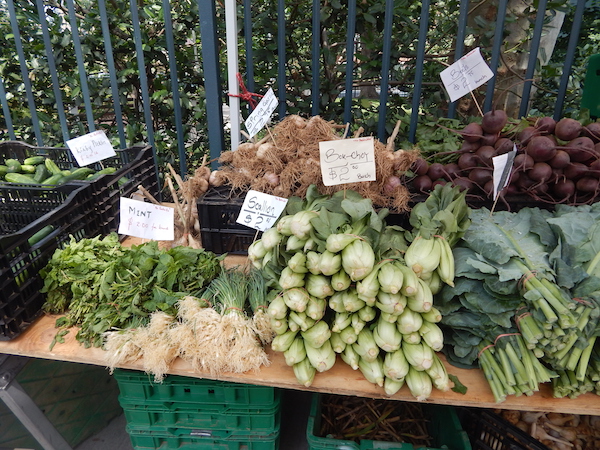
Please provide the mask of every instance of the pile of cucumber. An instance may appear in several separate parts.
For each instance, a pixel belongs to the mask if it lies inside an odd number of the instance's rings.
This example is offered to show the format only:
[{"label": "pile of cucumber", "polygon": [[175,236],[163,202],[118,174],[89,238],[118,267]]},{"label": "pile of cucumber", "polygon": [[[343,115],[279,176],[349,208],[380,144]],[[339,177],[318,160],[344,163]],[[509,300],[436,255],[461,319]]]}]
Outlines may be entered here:
[{"label": "pile of cucumber", "polygon": [[102,175],[114,173],[117,169],[113,167],[108,167],[98,171],[88,167],[75,168],[68,170],[62,170],[52,159],[41,155],[28,157],[21,161],[13,158],[4,159],[4,164],[0,166],[0,182],[16,183],[23,184],[50,185],[54,186],[77,180],[83,180],[92,181]]}]

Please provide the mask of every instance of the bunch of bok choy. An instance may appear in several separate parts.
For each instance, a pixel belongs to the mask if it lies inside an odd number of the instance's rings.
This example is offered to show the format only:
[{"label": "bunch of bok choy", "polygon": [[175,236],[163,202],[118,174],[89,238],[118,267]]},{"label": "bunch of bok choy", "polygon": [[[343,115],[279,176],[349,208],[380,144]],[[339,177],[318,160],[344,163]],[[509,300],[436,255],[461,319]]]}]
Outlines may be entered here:
[{"label": "bunch of bok choy", "polygon": [[[451,383],[445,367],[436,353],[443,348],[443,335],[438,324],[442,317],[433,305],[433,295],[443,283],[452,280],[454,263],[451,251],[442,250],[439,239],[449,242],[461,233],[468,219],[468,209],[459,190],[449,186],[436,190],[436,199],[429,202],[431,207],[446,212],[429,218],[429,226],[436,240],[435,247],[420,250],[420,258],[428,264],[428,273],[416,272],[405,264],[403,255],[408,250],[407,231],[398,226],[385,224],[387,209],[376,211],[371,202],[353,191],[338,192],[332,196],[322,196],[310,188],[305,199],[292,198],[276,225],[263,233],[262,238],[254,242],[249,249],[249,258],[265,277],[272,298],[267,309],[275,335],[271,345],[273,349],[284,353],[286,363],[292,367],[299,382],[310,387],[316,373],[330,369],[336,363],[336,354],[355,370],[360,370],[367,380],[384,388],[388,396],[396,393],[405,383],[416,398],[422,401],[429,396],[433,387],[444,390],[450,389]],[[441,207],[440,198],[458,200]],[[444,273],[444,281],[438,274],[439,267]],[[414,228],[409,236],[417,236]]]}]

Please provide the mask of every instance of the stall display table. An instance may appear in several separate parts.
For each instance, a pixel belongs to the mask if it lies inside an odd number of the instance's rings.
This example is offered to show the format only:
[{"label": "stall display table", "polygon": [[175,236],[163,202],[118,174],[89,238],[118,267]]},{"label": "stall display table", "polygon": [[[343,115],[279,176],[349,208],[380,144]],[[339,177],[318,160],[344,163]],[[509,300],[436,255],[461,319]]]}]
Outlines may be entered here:
[{"label": "stall display table", "polygon": [[[168,373],[176,375],[258,385],[265,385],[281,388],[375,398],[388,398],[401,401],[416,401],[405,385],[395,396],[387,397],[383,389],[366,380],[360,371],[356,371],[339,359],[330,371],[316,374],[313,384],[309,387],[302,386],[297,381],[291,367],[287,366],[282,353],[274,352],[269,349],[268,354],[272,363],[256,371],[241,374],[225,373],[215,377],[209,374],[196,371],[184,360],[176,359]],[[449,373],[456,376],[467,388],[467,394],[460,394],[452,391],[444,392],[434,389],[428,401],[433,403],[459,406],[537,411],[552,411],[566,413],[593,415],[600,415],[600,399],[596,394],[590,393],[579,396],[575,399],[565,398],[553,398],[551,386],[547,384],[542,385],[540,391],[531,396],[509,396],[505,402],[497,405],[482,371],[477,369],[460,369],[447,364]],[[16,339],[9,341],[0,341],[0,353],[30,357],[106,366],[105,353],[101,348],[86,348],[75,340],[76,329],[65,335],[65,342],[56,344],[51,351],[50,346],[57,331],[54,325],[57,316],[43,316],[36,321]],[[120,366],[127,369],[143,370],[142,364],[135,363]]]}]

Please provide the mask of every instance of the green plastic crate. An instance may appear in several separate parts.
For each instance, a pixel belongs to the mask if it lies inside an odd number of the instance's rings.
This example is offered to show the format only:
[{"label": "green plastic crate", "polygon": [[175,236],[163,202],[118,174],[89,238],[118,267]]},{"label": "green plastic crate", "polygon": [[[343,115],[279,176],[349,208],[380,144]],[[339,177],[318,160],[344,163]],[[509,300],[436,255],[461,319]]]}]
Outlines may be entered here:
[{"label": "green plastic crate", "polygon": [[203,408],[219,405],[227,405],[233,408],[247,407],[272,406],[276,401],[276,388],[268,386],[259,386],[170,375],[166,377],[161,383],[154,382],[151,376],[143,372],[120,369],[113,372],[120,391],[119,400],[122,406],[127,405],[162,405],[168,408],[175,406],[179,408],[194,408],[201,404]]},{"label": "green plastic crate", "polygon": [[202,408],[172,408],[168,409],[149,406],[136,406],[124,405],[124,414],[130,429],[144,429],[149,427],[155,431],[177,428],[184,429],[234,430],[248,434],[271,434],[279,429],[281,418],[281,410],[279,401],[271,407],[238,409],[224,408],[217,410],[213,410]]},{"label": "green plastic crate", "polygon": [[209,435],[203,430],[194,431],[179,429],[168,431],[134,430],[127,427],[128,432],[133,446],[135,450],[249,450],[278,450],[279,440],[279,431],[268,435],[223,435],[222,432]]},{"label": "green plastic crate", "polygon": [[[452,450],[472,450],[468,435],[462,429],[461,423],[454,408],[446,405],[425,404],[421,404],[425,414],[429,416],[429,433],[436,447],[418,447],[419,450],[435,450],[439,449]],[[311,409],[307,425],[307,439],[309,446],[309,450],[373,450],[377,449],[400,450],[412,450],[418,448],[409,443],[400,443],[366,440],[362,440],[358,443],[350,440],[343,440],[316,436],[321,426],[321,394],[313,394]]]}]

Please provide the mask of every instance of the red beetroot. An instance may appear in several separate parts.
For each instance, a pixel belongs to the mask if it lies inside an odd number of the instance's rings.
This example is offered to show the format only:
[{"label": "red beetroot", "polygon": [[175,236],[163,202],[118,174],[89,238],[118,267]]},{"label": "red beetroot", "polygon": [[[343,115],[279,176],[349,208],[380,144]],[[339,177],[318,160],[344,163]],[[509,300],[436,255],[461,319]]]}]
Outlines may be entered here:
[{"label": "red beetroot", "polygon": [[555,131],[556,122],[554,118],[549,116],[544,116],[537,119],[535,124],[535,128],[542,134],[553,134]]},{"label": "red beetroot", "polygon": [[527,154],[531,156],[536,162],[543,162],[548,161],[553,158],[556,152],[556,147],[551,139],[545,136],[536,136],[531,139],[526,147]]},{"label": "red beetroot", "polygon": [[481,125],[475,122],[473,122],[466,125],[460,133],[465,141],[474,143],[479,141],[481,139],[483,132]]},{"label": "red beetroot", "polygon": [[505,111],[501,110],[492,110],[485,113],[482,119],[481,125],[484,132],[487,133],[493,134],[501,132],[504,127],[508,121],[508,117]]},{"label": "red beetroot", "polygon": [[570,118],[563,118],[557,122],[555,127],[554,134],[557,138],[563,141],[570,141],[575,138],[579,136],[582,130],[582,124],[578,121],[574,119]]},{"label": "red beetroot", "polygon": [[495,147],[490,146],[481,146],[475,153],[481,164],[488,166],[492,166],[492,158],[497,155]]}]

